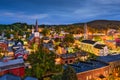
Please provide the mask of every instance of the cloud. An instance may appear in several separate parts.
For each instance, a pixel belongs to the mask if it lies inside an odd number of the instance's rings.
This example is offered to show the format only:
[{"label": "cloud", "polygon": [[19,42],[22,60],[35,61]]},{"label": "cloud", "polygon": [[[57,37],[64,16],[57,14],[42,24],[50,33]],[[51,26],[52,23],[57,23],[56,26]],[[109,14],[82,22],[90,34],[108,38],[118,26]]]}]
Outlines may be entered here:
[{"label": "cloud", "polygon": [[75,17],[80,19],[81,20],[86,19],[90,19],[97,18],[95,19],[100,18],[107,18],[109,15],[109,18],[113,17],[120,14],[120,11],[117,4],[119,4],[120,2],[119,0],[89,0],[92,2],[90,2],[87,0],[86,1],[85,3],[84,1],[85,5],[82,5],[84,6],[78,8],[74,10],[72,15],[75,16],[77,16]]},{"label": "cloud", "polygon": [[48,17],[48,14],[26,14],[23,12],[1,12],[1,16],[4,16],[13,18],[26,19],[42,19]]},{"label": "cloud", "polygon": [[120,0],[92,0],[90,1],[100,4],[104,4],[106,5],[109,4],[107,5],[112,4],[119,4],[120,2]]}]

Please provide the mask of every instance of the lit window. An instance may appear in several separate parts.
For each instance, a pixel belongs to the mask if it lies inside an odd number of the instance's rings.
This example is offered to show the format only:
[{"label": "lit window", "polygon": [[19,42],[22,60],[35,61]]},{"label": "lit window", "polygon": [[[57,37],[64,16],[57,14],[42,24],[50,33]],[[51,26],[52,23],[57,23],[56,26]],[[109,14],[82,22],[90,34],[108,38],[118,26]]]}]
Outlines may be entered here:
[{"label": "lit window", "polygon": [[87,75],[86,80],[89,80],[89,76],[88,77]]}]

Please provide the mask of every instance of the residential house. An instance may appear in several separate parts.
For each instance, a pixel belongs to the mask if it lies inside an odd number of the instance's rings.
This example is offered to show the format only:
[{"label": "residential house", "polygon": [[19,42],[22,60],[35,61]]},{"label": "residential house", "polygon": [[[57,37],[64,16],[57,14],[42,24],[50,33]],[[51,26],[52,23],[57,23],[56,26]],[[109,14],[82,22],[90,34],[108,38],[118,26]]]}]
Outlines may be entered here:
[{"label": "residential house", "polygon": [[94,53],[98,56],[104,56],[108,55],[108,51],[109,51],[107,46],[103,44],[97,44],[94,46],[95,50]]},{"label": "residential house", "polygon": [[8,47],[8,42],[5,40],[0,40],[0,51],[1,55],[8,55],[4,53],[8,52],[7,51]]},{"label": "residential house", "polygon": [[15,58],[19,58],[22,57],[23,59],[27,59],[29,52],[24,48],[23,47],[23,43],[19,41],[18,40],[15,44],[14,46],[13,44],[13,48],[12,46]]}]

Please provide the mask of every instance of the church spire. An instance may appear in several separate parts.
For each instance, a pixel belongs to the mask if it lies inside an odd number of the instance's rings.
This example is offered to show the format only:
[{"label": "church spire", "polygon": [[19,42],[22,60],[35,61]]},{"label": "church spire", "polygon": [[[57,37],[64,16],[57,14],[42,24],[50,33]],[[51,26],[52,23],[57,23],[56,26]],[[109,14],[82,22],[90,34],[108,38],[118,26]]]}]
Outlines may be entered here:
[{"label": "church spire", "polygon": [[38,32],[38,21],[36,20],[35,32]]}]

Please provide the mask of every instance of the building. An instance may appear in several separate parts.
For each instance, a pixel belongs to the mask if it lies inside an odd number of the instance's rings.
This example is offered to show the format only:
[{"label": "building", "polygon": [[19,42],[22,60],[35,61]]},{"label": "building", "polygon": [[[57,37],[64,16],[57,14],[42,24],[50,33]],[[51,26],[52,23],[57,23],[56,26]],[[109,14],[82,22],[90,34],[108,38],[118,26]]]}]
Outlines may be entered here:
[{"label": "building", "polygon": [[7,55],[5,54],[8,49],[8,42],[5,40],[0,40],[0,53],[3,55]]},{"label": "building", "polygon": [[93,79],[98,80],[102,78],[107,78],[105,77],[109,75],[109,65],[106,63],[95,60],[91,60],[86,62],[81,61],[77,63],[71,64],[69,65],[75,70],[78,80],[95,80]]},{"label": "building", "polygon": [[12,46],[13,50],[15,59],[16,58],[21,58],[22,56],[23,59],[27,59],[29,52],[24,48],[23,47],[23,43],[21,41],[17,41],[15,44],[14,46],[13,44],[13,48]]},{"label": "building", "polygon": [[98,56],[104,56],[108,55],[108,47],[106,45],[102,44],[97,44],[94,46],[95,50],[94,53]]},{"label": "building", "polygon": [[40,34],[38,30],[38,24],[36,19],[36,24],[35,28],[32,28],[32,33],[28,40],[30,40],[28,42],[31,47],[32,44],[36,44],[39,45],[40,43]]},{"label": "building", "polygon": [[75,53],[70,53],[72,54],[64,54],[56,55],[55,63],[58,64],[71,64],[75,62],[76,60],[75,61],[76,55]]},{"label": "building", "polygon": [[[75,70],[78,80],[108,80],[108,76],[111,74],[116,75],[114,76],[118,76],[118,72],[120,69],[120,54],[116,55],[99,56],[96,60],[81,61],[71,64],[67,64],[70,66]],[[65,68],[68,66],[66,65],[63,67]]]},{"label": "building", "polygon": [[94,52],[94,45],[98,43],[96,41],[88,40],[82,40],[80,44],[81,50],[92,53]]},{"label": "building", "polygon": [[104,56],[108,55],[108,47],[106,45],[98,43],[98,42],[90,40],[82,40],[80,45],[81,49],[82,50],[87,52],[92,53],[98,56]]},{"label": "building", "polygon": [[115,73],[115,76],[118,69],[119,70],[118,66],[120,66],[120,54],[117,55],[113,55],[103,56],[98,57],[97,60],[104,62],[109,64],[110,70],[109,69],[110,74],[113,73]]},{"label": "building", "polygon": [[0,73],[1,77],[2,75],[10,73],[11,74],[22,77],[25,75],[24,63],[23,59],[16,59],[12,60],[4,59],[3,62],[0,62]]},{"label": "building", "polygon": [[110,49],[115,50],[116,48],[116,41],[114,40],[106,40],[105,43]]},{"label": "building", "polygon": [[116,44],[116,47],[120,47],[120,38],[116,38],[115,40]]},{"label": "building", "polygon": [[78,60],[84,61],[88,59],[88,54],[85,52],[78,52],[74,53],[70,53],[62,54],[57,55],[59,54],[56,55],[55,63],[58,64],[72,64]]}]

